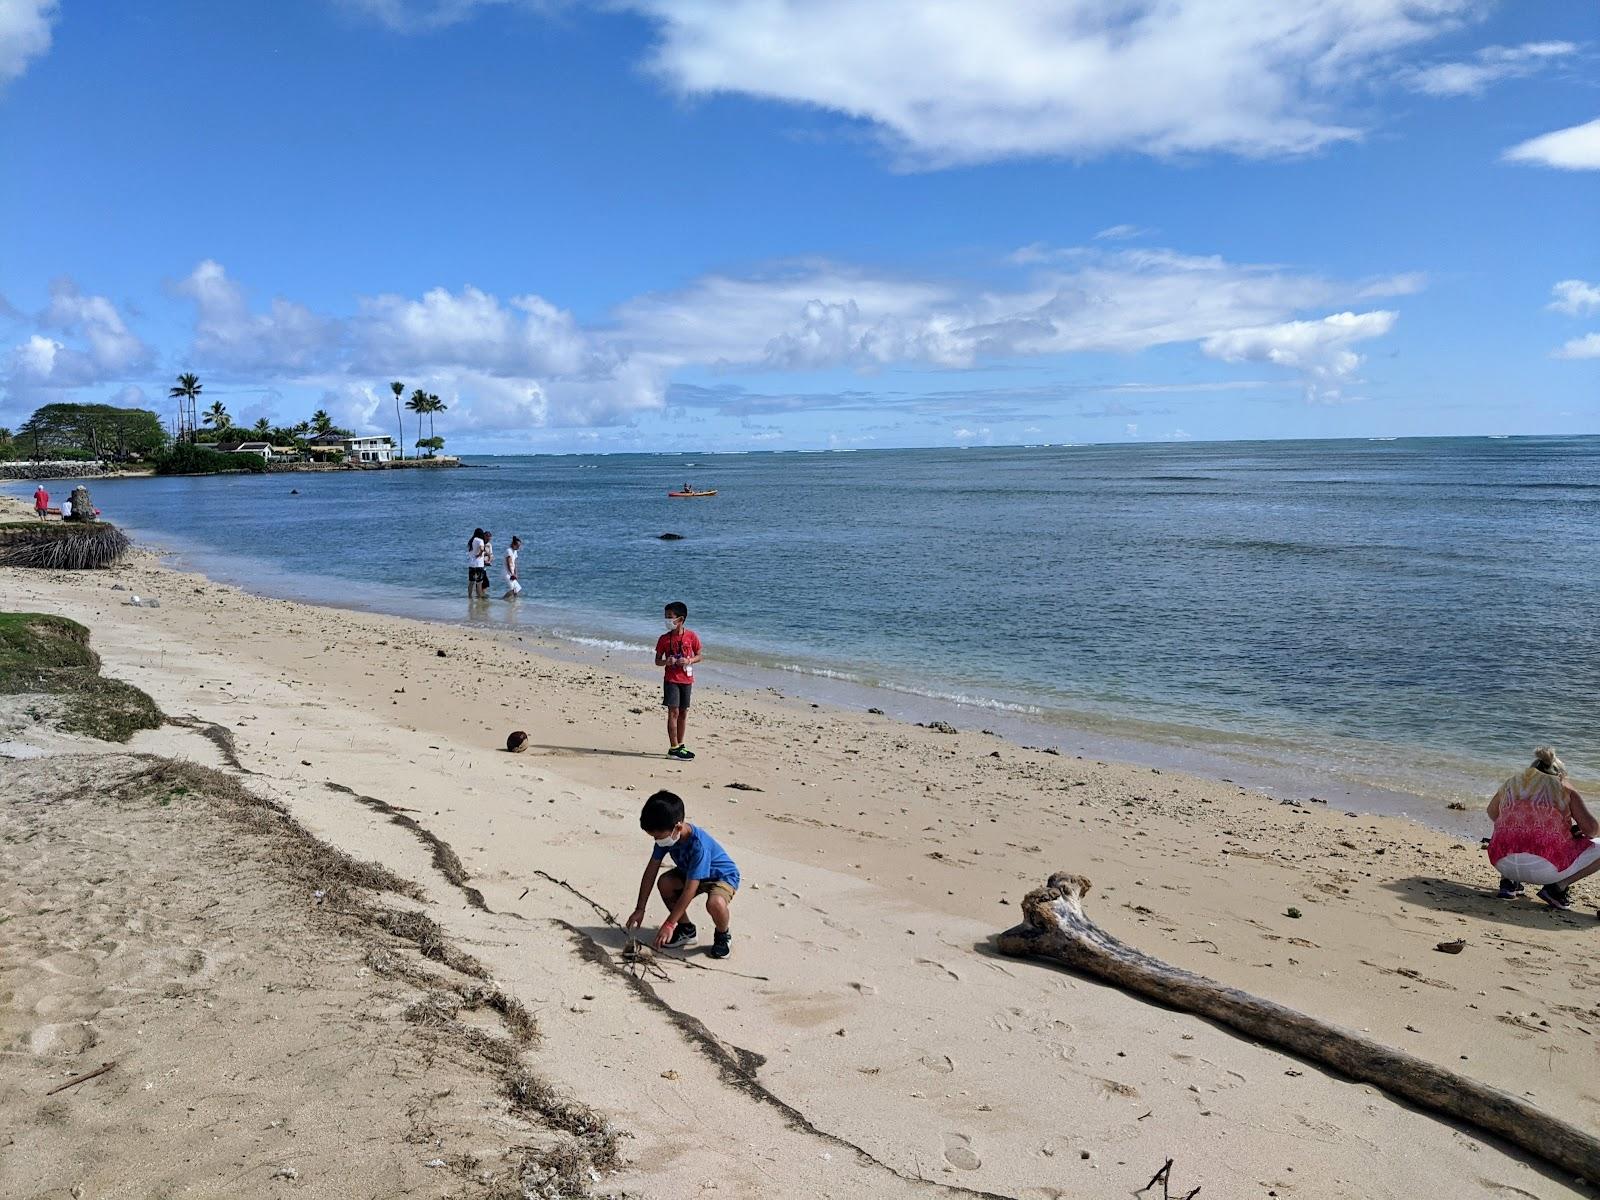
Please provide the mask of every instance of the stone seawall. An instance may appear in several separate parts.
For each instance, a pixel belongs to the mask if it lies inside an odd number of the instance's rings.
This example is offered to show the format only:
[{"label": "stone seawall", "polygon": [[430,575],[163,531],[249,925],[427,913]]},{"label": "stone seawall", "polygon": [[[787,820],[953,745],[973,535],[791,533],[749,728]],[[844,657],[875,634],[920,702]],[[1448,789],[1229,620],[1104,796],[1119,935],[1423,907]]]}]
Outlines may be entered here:
[{"label": "stone seawall", "polygon": [[78,462],[69,461],[49,462],[0,462],[0,480],[46,481],[94,478],[129,473],[126,465],[100,461]]}]

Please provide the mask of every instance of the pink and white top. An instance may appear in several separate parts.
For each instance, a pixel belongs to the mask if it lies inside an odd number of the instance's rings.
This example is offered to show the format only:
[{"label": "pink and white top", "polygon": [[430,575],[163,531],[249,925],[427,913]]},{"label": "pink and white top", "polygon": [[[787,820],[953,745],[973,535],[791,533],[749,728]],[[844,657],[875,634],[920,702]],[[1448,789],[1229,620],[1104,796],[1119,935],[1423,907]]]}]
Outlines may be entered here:
[{"label": "pink and white top", "polygon": [[1504,782],[1494,796],[1500,807],[1487,851],[1490,862],[1497,865],[1509,855],[1531,855],[1546,861],[1558,872],[1566,872],[1583,854],[1594,850],[1595,844],[1591,839],[1573,836],[1570,803],[1562,779],[1532,766]]}]

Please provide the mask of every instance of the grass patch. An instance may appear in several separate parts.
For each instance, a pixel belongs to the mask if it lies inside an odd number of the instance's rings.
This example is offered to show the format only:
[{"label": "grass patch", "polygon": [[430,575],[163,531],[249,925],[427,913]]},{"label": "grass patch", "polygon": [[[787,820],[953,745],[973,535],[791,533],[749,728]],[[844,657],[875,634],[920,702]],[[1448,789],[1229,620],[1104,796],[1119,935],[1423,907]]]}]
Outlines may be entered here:
[{"label": "grass patch", "polygon": [[130,684],[100,675],[100,658],[90,647],[88,628],[60,616],[32,613],[0,613],[0,695],[42,694],[60,698],[53,719],[58,728],[112,742],[126,742],[137,730],[158,728],[165,718],[150,697]]}]

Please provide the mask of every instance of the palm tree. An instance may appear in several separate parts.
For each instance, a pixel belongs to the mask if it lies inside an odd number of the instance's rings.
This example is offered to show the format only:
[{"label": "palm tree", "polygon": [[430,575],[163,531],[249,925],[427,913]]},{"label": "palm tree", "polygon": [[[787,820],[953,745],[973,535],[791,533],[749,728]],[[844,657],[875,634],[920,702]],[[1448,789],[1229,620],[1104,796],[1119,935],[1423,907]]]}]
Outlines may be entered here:
[{"label": "palm tree", "polygon": [[272,431],[272,425],[268,418],[263,417],[258,420],[253,427],[253,432],[258,438],[267,439]]},{"label": "palm tree", "polygon": [[403,424],[401,416],[401,398],[405,389],[402,381],[392,381],[390,386],[395,398],[397,421],[397,427],[399,434],[397,445],[401,458],[404,459],[403,448]]},{"label": "palm tree", "polygon": [[332,430],[333,426],[332,419],[326,411],[319,409],[313,413],[310,422],[310,428],[319,436]]},{"label": "palm tree", "polygon": [[223,403],[219,400],[213,403],[202,418],[205,424],[211,425],[219,431],[226,429],[231,425],[231,419]]},{"label": "palm tree", "polygon": [[10,428],[0,427],[0,446],[8,446],[12,443],[14,436],[13,432]]},{"label": "palm tree", "polygon": [[405,408],[416,413],[418,421],[418,437],[419,445],[422,437],[421,430],[422,415],[429,411],[429,395],[419,388],[414,390],[410,398],[406,403]]},{"label": "palm tree", "polygon": [[203,389],[198,376],[192,373],[184,373],[177,377],[177,385],[169,389],[169,398],[179,398],[179,436],[181,440],[187,434],[187,440],[194,442],[198,423],[195,419],[195,404]]},{"label": "palm tree", "polygon": [[303,420],[291,428],[291,433],[297,437],[303,438],[311,432],[311,425],[309,421]]},{"label": "palm tree", "polygon": [[433,417],[435,413],[447,411],[447,407],[436,394],[429,394],[428,399],[429,429],[430,438],[434,437],[434,422]]}]

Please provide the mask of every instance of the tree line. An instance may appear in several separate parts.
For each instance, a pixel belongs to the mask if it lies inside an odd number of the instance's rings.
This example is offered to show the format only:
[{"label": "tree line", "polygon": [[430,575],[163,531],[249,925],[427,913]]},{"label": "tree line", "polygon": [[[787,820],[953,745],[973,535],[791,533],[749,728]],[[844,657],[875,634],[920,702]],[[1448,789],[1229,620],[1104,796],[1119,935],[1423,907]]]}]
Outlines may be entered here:
[{"label": "tree line", "polygon": [[[197,410],[204,386],[196,374],[184,373],[169,390],[169,397],[178,403],[176,434],[172,437],[155,411],[102,404],[52,403],[37,409],[17,431],[0,426],[0,460],[27,459],[103,460],[128,461],[159,458],[175,444],[214,445],[253,440],[304,450],[312,440],[329,435],[349,438],[353,433],[336,425],[326,410],[318,409],[307,419],[291,425],[276,425],[265,417],[247,426],[236,425],[223,402],[215,399],[202,413]],[[443,448],[446,440],[435,433],[434,419],[449,408],[436,395],[416,387],[403,407],[417,416],[416,448],[430,458]],[[402,402],[407,385],[397,380],[389,385],[395,398],[400,455],[405,458]],[[428,419],[428,437],[422,435],[423,417]]]}]

